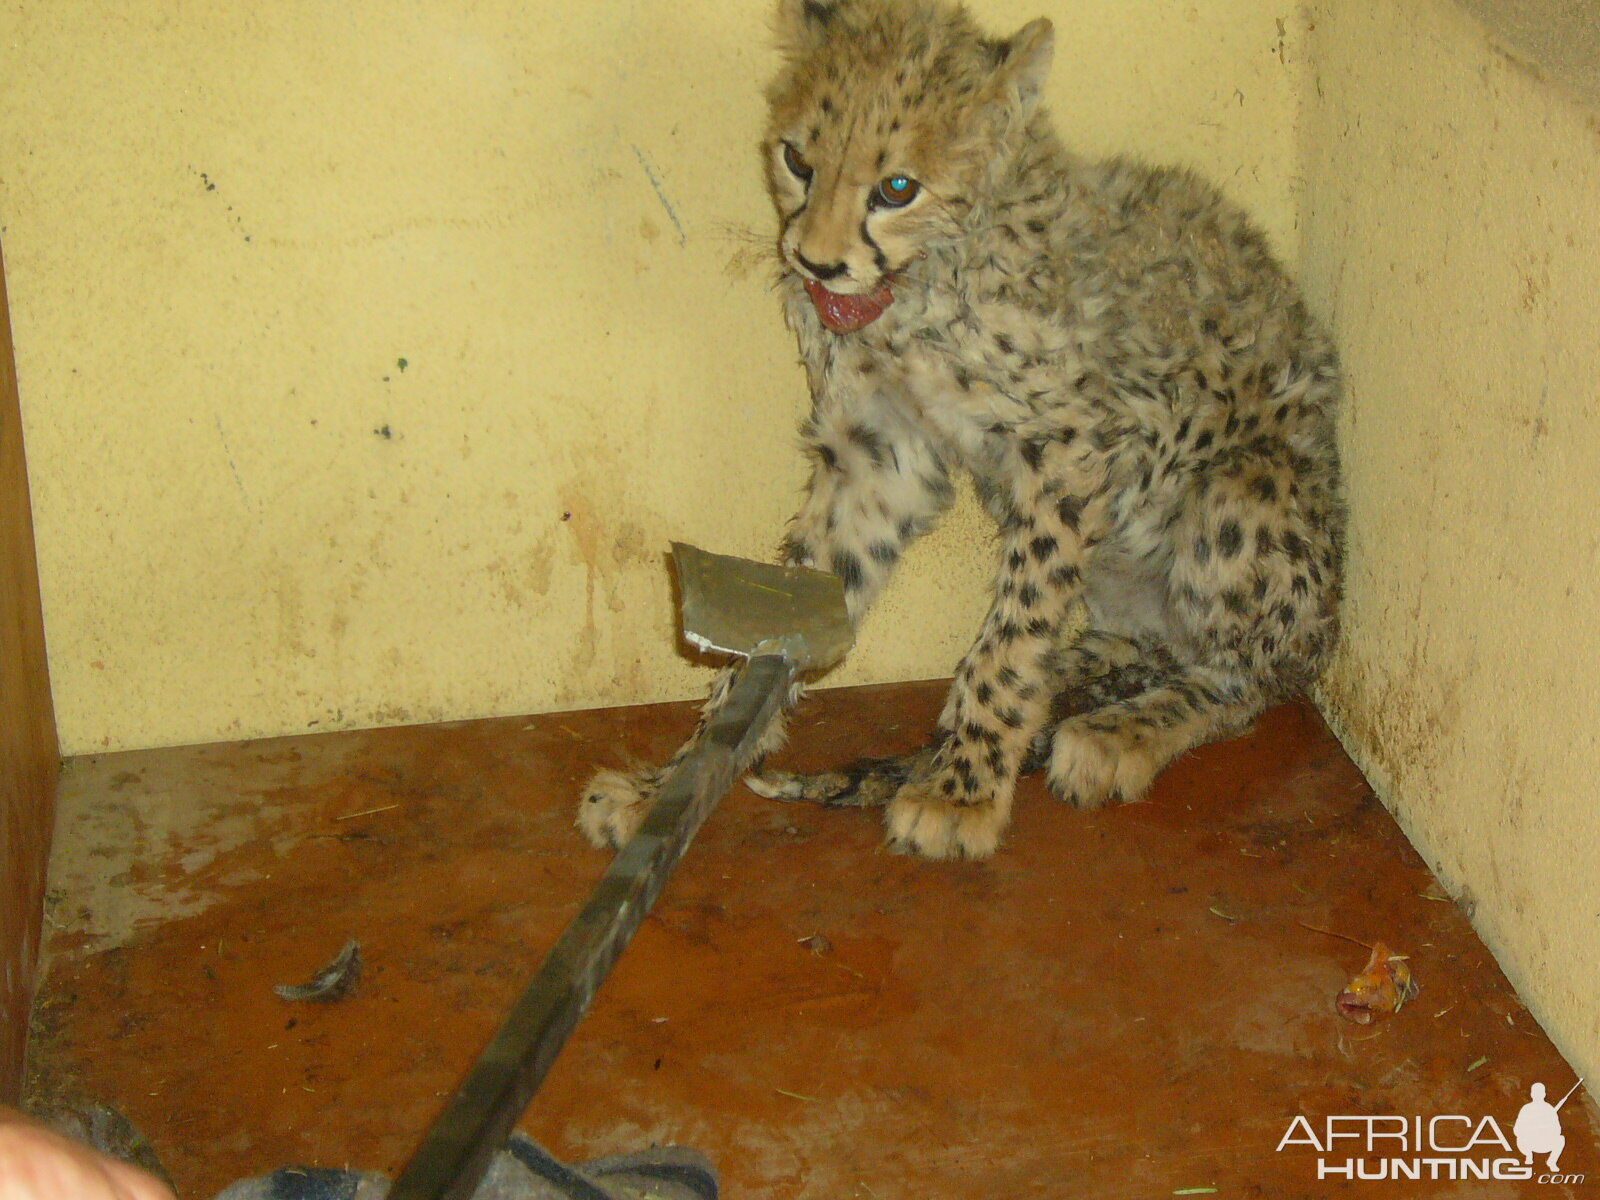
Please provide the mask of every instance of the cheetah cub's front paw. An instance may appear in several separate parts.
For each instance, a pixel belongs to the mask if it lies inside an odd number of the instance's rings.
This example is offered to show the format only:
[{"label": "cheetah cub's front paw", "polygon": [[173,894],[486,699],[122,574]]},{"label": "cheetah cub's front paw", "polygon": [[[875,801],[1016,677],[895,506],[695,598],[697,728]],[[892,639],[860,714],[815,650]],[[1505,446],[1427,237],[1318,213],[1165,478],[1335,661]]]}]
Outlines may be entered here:
[{"label": "cheetah cub's front paw", "polygon": [[602,770],[591,779],[585,790],[576,818],[576,824],[589,842],[598,848],[612,847],[619,849],[633,836],[654,803],[661,780],[659,771],[647,770],[631,774],[613,770]]},{"label": "cheetah cub's front paw", "polygon": [[954,777],[947,767],[922,780],[904,784],[889,804],[886,815],[889,847],[896,851],[938,860],[959,858],[984,859],[996,851],[1007,821],[1007,807],[994,797],[975,798],[963,804],[952,798],[958,789],[945,787],[945,779]]}]

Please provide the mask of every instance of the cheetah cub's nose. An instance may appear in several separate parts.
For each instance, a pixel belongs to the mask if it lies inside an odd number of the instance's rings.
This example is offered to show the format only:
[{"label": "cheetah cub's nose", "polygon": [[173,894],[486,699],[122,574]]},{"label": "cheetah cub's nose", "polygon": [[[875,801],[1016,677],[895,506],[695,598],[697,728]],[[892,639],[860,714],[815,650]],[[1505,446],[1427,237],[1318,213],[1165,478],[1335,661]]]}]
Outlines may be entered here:
[{"label": "cheetah cub's nose", "polygon": [[795,255],[798,264],[818,281],[827,282],[844,275],[847,271],[847,266],[842,261],[831,264],[819,264],[814,262],[797,249]]}]

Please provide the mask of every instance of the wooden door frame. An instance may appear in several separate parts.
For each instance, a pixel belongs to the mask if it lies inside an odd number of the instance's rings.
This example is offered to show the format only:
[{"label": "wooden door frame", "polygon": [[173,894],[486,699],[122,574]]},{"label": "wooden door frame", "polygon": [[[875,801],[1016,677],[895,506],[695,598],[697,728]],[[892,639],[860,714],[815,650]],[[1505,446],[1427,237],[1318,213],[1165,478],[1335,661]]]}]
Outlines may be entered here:
[{"label": "wooden door frame", "polygon": [[49,855],[60,761],[48,673],[29,491],[3,262],[0,254],[0,1102],[14,1102],[20,1093],[28,1021],[38,961],[46,869]]}]

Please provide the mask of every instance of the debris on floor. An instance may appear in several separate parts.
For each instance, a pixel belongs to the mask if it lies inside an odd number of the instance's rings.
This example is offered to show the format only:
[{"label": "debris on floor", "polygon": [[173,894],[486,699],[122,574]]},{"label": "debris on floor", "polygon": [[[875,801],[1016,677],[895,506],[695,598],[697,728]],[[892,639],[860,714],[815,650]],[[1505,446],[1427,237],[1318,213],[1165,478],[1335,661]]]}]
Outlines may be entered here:
[{"label": "debris on floor", "polygon": [[1368,1025],[1375,1015],[1399,1012],[1403,1005],[1418,994],[1419,986],[1411,972],[1407,956],[1393,953],[1383,942],[1368,943],[1345,934],[1299,921],[1302,928],[1357,945],[1369,951],[1369,958],[1365,966],[1336,997],[1335,1008],[1340,1015],[1357,1024]]},{"label": "debris on floor", "polygon": [[349,995],[359,982],[363,967],[359,941],[349,940],[330,963],[316,972],[305,984],[295,985],[279,984],[272,990],[284,1000],[326,1003],[333,1003]]},{"label": "debris on floor", "polygon": [[1405,956],[1393,954],[1381,941],[1371,946],[1371,954],[1365,967],[1336,998],[1335,1005],[1340,1015],[1357,1024],[1369,1025],[1376,1014],[1399,1012],[1405,1003],[1417,995],[1419,987],[1412,975]]}]

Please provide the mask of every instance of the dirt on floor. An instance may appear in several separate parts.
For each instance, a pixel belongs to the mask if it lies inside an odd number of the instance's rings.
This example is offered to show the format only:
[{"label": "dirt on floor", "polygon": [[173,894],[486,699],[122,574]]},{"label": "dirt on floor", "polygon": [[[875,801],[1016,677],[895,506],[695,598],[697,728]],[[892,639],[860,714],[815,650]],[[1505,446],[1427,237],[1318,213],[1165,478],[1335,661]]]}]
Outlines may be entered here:
[{"label": "dirt on floor", "polygon": [[[1560,1172],[1587,1175],[1584,1185],[1455,1177],[1481,1163],[1523,1164],[1511,1130],[1536,1081],[1558,1099],[1574,1076],[1309,705],[1273,709],[1248,736],[1189,755],[1163,775],[1148,803],[1076,813],[1027,779],[1007,843],[986,863],[933,864],[885,852],[877,812],[776,805],[737,788],[712,817],[530,1108],[522,1128],[573,1161],[669,1141],[694,1145],[716,1159],[731,1200],[1226,1196],[1547,1197],[1586,1195],[1600,1173],[1594,1112],[1582,1090],[1560,1113],[1568,1140]],[[230,1181],[290,1163],[397,1170],[608,862],[571,827],[578,788],[594,767],[665,758],[689,729],[690,706],[668,705],[99,756],[68,764],[51,881],[48,976],[36,1009],[31,1070],[38,1096],[95,1096],[118,1107],[146,1134],[184,1197],[209,1197]],[[935,724],[943,685],[921,684],[817,692],[802,713],[783,765],[809,769],[919,745]],[[1422,990],[1401,1012],[1361,1027],[1336,1015],[1334,1001],[1379,940],[1404,955]],[[360,940],[365,972],[351,996],[330,1005],[282,1000],[273,986],[303,982],[350,938]],[[1422,1178],[1379,1183],[1344,1177],[1397,1168]],[[1335,1132],[1380,1132],[1324,1147],[1331,1117]]]}]

